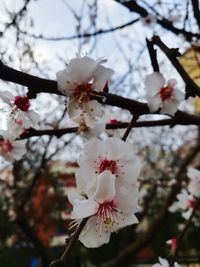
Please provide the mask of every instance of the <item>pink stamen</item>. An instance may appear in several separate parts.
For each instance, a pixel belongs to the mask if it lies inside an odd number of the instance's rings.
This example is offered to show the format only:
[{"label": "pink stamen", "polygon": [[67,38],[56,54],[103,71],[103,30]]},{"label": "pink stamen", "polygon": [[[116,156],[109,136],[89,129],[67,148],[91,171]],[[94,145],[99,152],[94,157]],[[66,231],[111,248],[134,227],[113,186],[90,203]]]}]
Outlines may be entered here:
[{"label": "pink stamen", "polygon": [[193,199],[192,200],[188,200],[188,207],[191,208],[195,208],[198,202],[197,200]]},{"label": "pink stamen", "polygon": [[89,101],[89,97],[92,90],[92,84],[88,83],[84,83],[79,85],[78,85],[75,90],[74,93],[74,99],[78,101],[80,103],[86,102]]},{"label": "pink stamen", "polygon": [[109,122],[109,124],[114,125],[119,124],[117,123],[121,122],[115,119],[111,119]]},{"label": "pink stamen", "polygon": [[168,85],[169,86],[163,87],[161,88],[159,94],[160,92],[160,97],[162,101],[169,100],[173,97],[173,87]]},{"label": "pink stamen", "polygon": [[4,153],[8,153],[12,151],[13,150],[13,146],[9,140],[0,140],[0,150]]},{"label": "pink stamen", "polygon": [[110,171],[112,174],[116,174],[118,170],[117,162],[115,160],[111,160],[105,159],[103,160],[101,160],[100,163],[97,167],[97,173],[99,174],[105,171],[106,170]]},{"label": "pink stamen", "polygon": [[23,97],[19,96],[16,96],[14,102],[15,105],[21,110],[25,112],[27,112],[30,106],[30,103],[28,97],[24,96]]}]

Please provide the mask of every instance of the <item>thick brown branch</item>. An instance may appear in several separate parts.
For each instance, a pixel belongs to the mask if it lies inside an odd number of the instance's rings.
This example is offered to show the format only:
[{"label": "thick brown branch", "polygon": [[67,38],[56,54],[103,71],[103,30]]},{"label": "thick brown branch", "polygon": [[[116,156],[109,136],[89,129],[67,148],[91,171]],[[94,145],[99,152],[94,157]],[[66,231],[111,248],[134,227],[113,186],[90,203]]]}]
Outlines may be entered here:
[{"label": "thick brown branch", "polygon": [[199,0],[191,0],[191,4],[192,2],[194,16],[198,25],[200,31],[200,13],[199,4]]},{"label": "thick brown branch", "polygon": [[49,80],[41,78],[16,70],[5,65],[1,62],[0,63],[0,79],[22,85],[28,87],[35,94],[43,92],[62,95],[57,89],[57,82],[52,80]]},{"label": "thick brown branch", "polygon": [[[159,120],[139,121],[135,122],[130,126],[135,128],[146,127],[170,126],[173,127],[177,125],[196,125],[200,126],[200,116],[188,114],[180,111],[178,111],[175,116],[174,118],[168,119]],[[79,131],[78,127],[69,127],[71,128],[56,129],[38,130],[31,128],[29,129],[20,136],[20,139],[26,139],[34,136],[38,136],[49,135],[49,136],[53,135],[59,138],[63,135],[67,134],[76,133]],[[116,124],[108,124],[106,125],[106,129],[122,129],[127,128],[128,124],[127,122],[120,122]]]},{"label": "thick brown branch", "polygon": [[[31,95],[35,95],[38,93],[49,93],[61,95],[63,94],[57,89],[57,82],[52,80],[43,79],[11,68],[1,63],[0,66],[0,79],[8,81],[22,85],[28,87]],[[138,116],[146,114],[151,114],[147,104],[127,98],[122,97],[117,95],[104,92],[93,92],[91,99],[95,99],[100,103],[117,107],[128,110],[130,113]],[[199,116],[190,115],[181,111],[177,111],[174,118],[170,121],[166,122],[165,120],[163,125],[173,125],[173,119],[176,124],[180,124],[184,125],[193,124],[199,125]],[[189,78],[188,83],[192,84],[196,91],[200,88]],[[152,126],[147,123],[148,124],[144,126]],[[154,114],[160,114],[155,112]]]}]

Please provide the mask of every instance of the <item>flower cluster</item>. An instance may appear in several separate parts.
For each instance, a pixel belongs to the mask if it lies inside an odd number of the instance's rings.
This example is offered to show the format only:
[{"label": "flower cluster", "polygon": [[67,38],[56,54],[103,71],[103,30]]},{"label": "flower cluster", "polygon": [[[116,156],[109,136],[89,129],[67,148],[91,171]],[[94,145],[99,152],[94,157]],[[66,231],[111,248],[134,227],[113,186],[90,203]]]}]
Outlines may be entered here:
[{"label": "flower cluster", "polygon": [[76,181],[79,194],[69,194],[69,201],[73,204],[73,209],[71,215],[72,219],[78,220],[89,217],[87,223],[79,237],[80,241],[87,247],[98,247],[105,243],[108,243],[112,232],[116,231],[121,228],[139,222],[134,214],[138,211],[138,197],[137,180],[141,167],[140,160],[133,154],[133,150],[128,144],[117,138],[113,137],[103,141],[98,139],[94,139],[87,143],[84,150],[83,156],[80,157],[79,164],[80,168],[76,172]]},{"label": "flower cluster", "polygon": [[174,115],[177,110],[180,103],[180,102],[184,100],[184,93],[176,88],[176,83],[177,83],[175,79],[170,79],[166,84],[164,78],[162,74],[158,72],[154,72],[146,77],[145,81],[145,85],[146,97],[150,111],[154,112],[160,109],[160,112],[165,113],[170,115]]},{"label": "flower cluster", "polygon": [[177,201],[174,203],[172,205],[169,209],[170,213],[171,212],[181,211],[181,214],[183,218],[188,219],[190,216],[194,208],[195,208],[199,201],[200,197],[200,171],[194,168],[189,168],[187,174],[190,179],[187,189],[183,189],[177,196],[178,201]]},{"label": "flower cluster", "polygon": [[20,134],[22,134],[24,130],[34,126],[38,123],[39,119],[39,115],[34,111],[30,109],[30,102],[27,96],[15,96],[7,91],[1,91],[0,97],[5,105],[2,109],[6,111],[7,116],[6,125],[6,130],[4,129],[0,130],[0,153],[2,157],[8,161],[12,162],[15,160],[19,160],[26,152],[25,141],[16,141]]},{"label": "flower cluster", "polygon": [[[102,64],[106,62],[106,60],[102,59],[96,61],[89,57],[85,56],[83,57],[79,57],[72,59],[64,70],[57,72],[57,78],[58,88],[64,95],[68,96],[68,100],[67,104],[68,112],[69,117],[80,125],[81,129],[80,133],[88,132],[90,128],[96,128],[95,125],[97,120],[101,119],[103,112],[102,114],[101,104],[94,100],[90,100],[90,98],[93,94],[94,91],[99,92],[103,91],[114,72],[112,69],[104,67]],[[93,133],[97,131],[92,131]],[[84,128],[83,126],[84,121]]]}]

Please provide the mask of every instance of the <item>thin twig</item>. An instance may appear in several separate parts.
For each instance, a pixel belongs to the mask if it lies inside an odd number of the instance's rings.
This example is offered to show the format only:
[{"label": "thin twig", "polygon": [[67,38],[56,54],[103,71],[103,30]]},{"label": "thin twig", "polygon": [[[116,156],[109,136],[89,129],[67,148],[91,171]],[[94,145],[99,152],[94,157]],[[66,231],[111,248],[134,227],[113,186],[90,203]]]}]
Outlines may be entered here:
[{"label": "thin twig", "polygon": [[122,138],[123,141],[127,141],[126,140],[130,132],[133,127],[134,124],[138,118],[138,116],[133,116],[129,124],[128,125],[128,126]]},{"label": "thin twig", "polygon": [[84,218],[77,228],[75,232],[69,242],[63,254],[58,260],[54,260],[54,261],[50,263],[50,267],[67,267],[67,265],[71,251],[72,251],[72,249],[76,243],[80,234],[87,222],[88,218]]},{"label": "thin twig", "polygon": [[193,210],[189,218],[186,222],[184,227],[177,239],[177,245],[175,250],[171,258],[170,264],[169,267],[173,267],[175,261],[178,254],[178,253],[183,241],[183,239],[191,223],[194,216],[200,205],[200,200],[198,200],[198,201],[193,209]]}]

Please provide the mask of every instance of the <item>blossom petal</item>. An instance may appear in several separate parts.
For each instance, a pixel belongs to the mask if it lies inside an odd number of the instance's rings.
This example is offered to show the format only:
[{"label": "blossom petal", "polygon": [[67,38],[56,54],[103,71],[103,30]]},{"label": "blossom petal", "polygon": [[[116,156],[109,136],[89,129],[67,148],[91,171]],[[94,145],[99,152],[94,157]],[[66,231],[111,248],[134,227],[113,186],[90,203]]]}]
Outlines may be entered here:
[{"label": "blossom petal", "polygon": [[148,106],[150,111],[150,112],[154,112],[158,110],[160,108],[162,108],[163,104],[162,100],[161,99],[159,94],[157,95],[156,95],[153,97],[147,97]]},{"label": "blossom petal", "polygon": [[0,98],[7,104],[11,106],[12,106],[11,103],[11,101],[14,101],[15,97],[13,94],[8,91],[2,91],[0,94]]},{"label": "blossom petal", "polygon": [[82,200],[76,199],[78,200],[74,200],[73,210],[71,214],[71,218],[74,219],[80,219],[88,217],[93,215],[97,212],[98,208],[98,203],[92,199],[86,199]]},{"label": "blossom petal", "polygon": [[97,230],[96,226],[97,218],[98,217],[94,216],[90,218],[89,219],[86,225],[81,233],[79,237],[79,239],[84,245],[85,246],[89,248],[94,248],[102,246],[103,244],[107,244],[109,242],[110,238],[110,232],[106,232],[102,226],[101,232]]},{"label": "blossom petal", "polygon": [[98,65],[98,67],[94,75],[94,79],[93,88],[94,91],[98,91],[98,92],[103,90],[107,82],[114,73],[114,71],[112,69],[103,67],[104,66]]},{"label": "blossom petal", "polygon": [[178,108],[178,106],[177,102],[171,101],[163,101],[163,106],[161,110],[162,113],[168,114],[173,116],[176,112]]},{"label": "blossom petal", "polygon": [[115,195],[115,181],[116,177],[108,171],[105,171],[98,175],[97,182],[97,186],[96,191],[94,194],[94,198],[97,202],[102,203],[106,201],[112,201]]},{"label": "blossom petal", "polygon": [[145,82],[146,96],[151,97],[156,95],[164,85],[165,81],[165,80],[162,74],[158,72],[155,72],[151,74],[146,76]]},{"label": "blossom petal", "polygon": [[97,67],[97,62],[91,58],[90,58],[86,56],[84,57],[76,58],[71,60],[68,65],[69,70],[71,79],[74,81],[72,82],[78,83],[89,82],[92,78]]}]

